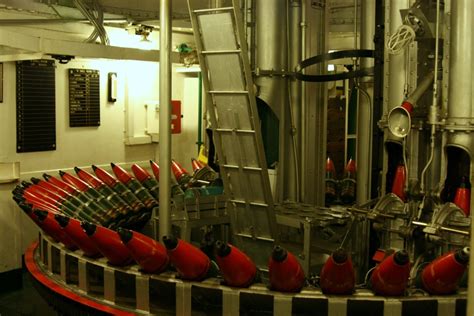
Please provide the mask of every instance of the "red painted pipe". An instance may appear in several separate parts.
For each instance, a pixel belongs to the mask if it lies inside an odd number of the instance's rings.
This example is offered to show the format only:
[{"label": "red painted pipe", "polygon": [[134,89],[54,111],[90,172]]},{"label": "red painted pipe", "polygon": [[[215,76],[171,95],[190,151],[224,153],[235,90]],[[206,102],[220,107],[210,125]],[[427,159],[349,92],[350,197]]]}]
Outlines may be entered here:
[{"label": "red painted pipe", "polygon": [[82,222],[81,225],[88,237],[92,240],[95,245],[104,256],[108,259],[108,263],[112,265],[120,266],[124,266],[134,262],[130,252],[127,247],[123,244],[118,233],[114,231],[107,228],[86,222]]},{"label": "red painted pipe", "polygon": [[210,265],[210,260],[200,249],[183,240],[170,236],[163,236],[163,242],[166,247],[170,261],[174,266],[182,279],[196,281],[204,279],[209,271]]},{"label": "red painted pipe", "polygon": [[355,274],[351,259],[345,251],[341,249],[338,249],[328,258],[321,270],[320,277],[320,285],[324,294],[344,294],[348,295],[353,292],[355,285]]},{"label": "red painted pipe", "polygon": [[439,257],[425,267],[422,272],[421,277],[423,288],[432,295],[441,295],[454,293],[456,290],[459,282],[466,270],[469,259],[470,250],[468,246],[464,248],[442,255],[444,256]]},{"label": "red painted pipe", "polygon": [[40,228],[47,234],[52,237],[55,241],[63,243],[68,249],[73,250],[78,248],[71,238],[63,231],[58,223],[54,218],[54,214],[50,212],[42,210],[35,210],[34,213],[36,215],[37,219],[40,224]]},{"label": "red painted pipe", "polygon": [[143,271],[149,273],[160,273],[164,271],[168,265],[169,261],[166,249],[163,245],[151,238],[137,232],[126,229],[120,228],[117,231],[122,241],[129,250],[133,258],[140,266]]},{"label": "red painted pipe", "polygon": [[220,241],[216,241],[216,260],[224,279],[226,285],[237,287],[248,287],[254,282],[257,272],[256,266],[252,260],[244,253],[237,248],[229,244],[224,243]]},{"label": "red painted pipe", "polygon": [[379,295],[390,296],[399,296],[403,295],[408,283],[410,268],[409,258],[408,254],[405,250],[401,250],[394,253],[383,260],[373,271],[370,281],[374,292]]},{"label": "red painted pipe", "polygon": [[391,192],[399,197],[402,201],[406,201],[405,187],[406,177],[406,170],[404,165],[398,165],[396,169],[394,180],[392,186]]},{"label": "red painted pipe", "polygon": [[74,243],[83,251],[84,255],[93,258],[100,257],[101,253],[94,243],[86,234],[82,228],[80,221],[57,213],[54,217],[55,219],[63,230]]},{"label": "red painted pipe", "polygon": [[304,285],[305,279],[304,272],[296,257],[291,253],[279,246],[275,246],[274,248],[268,264],[269,270],[270,287],[273,290],[285,292],[297,292],[301,290]]},{"label": "red painted pipe", "polygon": [[467,177],[462,177],[461,183],[459,187],[456,191],[454,200],[453,201],[464,213],[467,218],[470,214],[470,207],[471,191],[471,187]]}]

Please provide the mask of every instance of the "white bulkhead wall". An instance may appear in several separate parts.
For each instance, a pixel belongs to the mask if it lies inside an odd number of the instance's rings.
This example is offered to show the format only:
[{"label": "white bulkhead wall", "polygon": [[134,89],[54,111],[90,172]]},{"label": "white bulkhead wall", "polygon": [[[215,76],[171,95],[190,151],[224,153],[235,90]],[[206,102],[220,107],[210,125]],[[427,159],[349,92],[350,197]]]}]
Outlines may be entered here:
[{"label": "white bulkhead wall", "polygon": [[[153,142],[137,145],[125,145],[126,122],[130,120],[130,113],[133,109],[133,131],[127,131],[135,136],[145,135],[150,121],[147,115],[153,119],[154,113],[149,113],[145,105],[159,99],[158,63],[101,59],[94,60],[77,58],[65,65],[56,62],[56,135],[57,150],[53,151],[16,154],[16,73],[15,62],[3,62],[3,103],[0,103],[0,163],[19,162],[20,168],[20,180],[28,180],[32,177],[40,177],[44,172],[56,175],[59,169],[72,172],[74,166],[89,167],[93,164],[107,166],[110,162],[130,164],[137,162],[147,167],[150,159],[158,160],[159,143]],[[34,224],[21,212],[12,199],[11,191],[19,182],[12,183],[0,183],[0,273],[21,267],[21,255],[29,244],[37,237],[37,230]],[[100,71],[101,115],[101,126],[95,127],[69,128],[68,76],[67,68],[79,68],[96,69]],[[172,99],[182,101],[182,133],[172,136],[173,147],[172,156],[188,170],[191,170],[190,157],[197,157],[198,81],[196,75],[173,72]],[[118,83],[117,101],[113,103],[107,102],[107,75],[110,71],[117,73]],[[179,34],[173,38],[173,43],[192,42],[192,35]],[[158,34],[153,33],[151,39],[158,42]],[[114,29],[110,34],[126,31]],[[23,32],[28,32],[28,28],[21,28]],[[38,33],[37,29],[32,29],[31,33]],[[130,35],[133,43],[135,35]],[[47,31],[50,35],[55,33]]]}]

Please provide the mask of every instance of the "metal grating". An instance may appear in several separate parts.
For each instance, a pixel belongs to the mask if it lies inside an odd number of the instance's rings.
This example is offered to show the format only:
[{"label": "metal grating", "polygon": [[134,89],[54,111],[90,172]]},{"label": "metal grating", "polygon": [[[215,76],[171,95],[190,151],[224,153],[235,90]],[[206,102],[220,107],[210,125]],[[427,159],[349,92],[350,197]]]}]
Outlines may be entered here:
[{"label": "metal grating", "polygon": [[70,127],[100,126],[100,75],[98,70],[86,69],[69,69],[69,123]]},{"label": "metal grating", "polygon": [[220,163],[220,170],[224,184],[226,194],[230,197],[230,201],[233,206],[230,210],[232,229],[236,244],[251,257],[255,258],[257,266],[264,270],[267,266],[267,259],[270,255],[276,236],[276,220],[265,157],[251,71],[238,1],[232,1],[232,7],[221,7],[209,9],[198,9],[199,3],[193,0],[188,0],[192,25],[203,79],[204,90],[208,97],[208,109],[215,138],[214,139]]},{"label": "metal grating", "polygon": [[52,60],[34,60],[32,61],[18,61],[16,65],[16,81],[17,109],[16,113],[17,121],[17,152],[28,152],[56,150],[56,130],[55,107],[55,62]]}]

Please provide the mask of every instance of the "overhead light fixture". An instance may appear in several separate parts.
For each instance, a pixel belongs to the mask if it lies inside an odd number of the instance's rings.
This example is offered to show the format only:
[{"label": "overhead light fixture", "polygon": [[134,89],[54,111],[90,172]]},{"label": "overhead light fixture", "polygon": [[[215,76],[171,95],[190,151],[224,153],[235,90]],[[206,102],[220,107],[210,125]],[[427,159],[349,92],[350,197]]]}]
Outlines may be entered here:
[{"label": "overhead light fixture", "polygon": [[150,34],[153,30],[153,27],[144,25],[138,25],[136,29],[135,30],[135,35],[137,35],[141,36],[141,38],[138,44],[138,48],[142,49],[146,49],[149,50],[153,48],[153,42],[148,38]]}]

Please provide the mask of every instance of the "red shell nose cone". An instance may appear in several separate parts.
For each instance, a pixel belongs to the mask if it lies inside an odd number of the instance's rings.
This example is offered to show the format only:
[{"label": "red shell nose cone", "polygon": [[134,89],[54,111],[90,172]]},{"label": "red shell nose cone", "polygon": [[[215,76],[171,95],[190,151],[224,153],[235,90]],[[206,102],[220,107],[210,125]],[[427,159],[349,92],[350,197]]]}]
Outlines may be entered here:
[{"label": "red shell nose cone", "polygon": [[61,178],[66,182],[83,192],[89,189],[90,187],[87,183],[80,179],[66,172],[60,171]]},{"label": "red shell nose cone", "polygon": [[75,219],[71,218],[58,214],[55,215],[55,220],[59,223],[63,230],[71,239],[84,253],[84,255],[91,257],[96,257],[100,255],[99,251],[95,245],[86,234],[82,228],[79,221]]},{"label": "red shell nose cone", "polygon": [[210,267],[210,259],[199,249],[184,240],[180,240],[170,236],[169,237],[165,236],[163,240],[167,249],[168,254],[170,261],[175,267],[179,273],[181,278],[188,280],[201,280],[205,278]]},{"label": "red shell nose cone", "polygon": [[133,260],[130,252],[126,246],[122,242],[118,233],[105,227],[93,225],[88,223],[82,223],[81,225],[89,237],[102,254],[106,257],[111,265],[122,266],[130,264]]},{"label": "red shell nose cone", "polygon": [[56,178],[56,177],[44,174],[43,177],[50,183],[62,189],[71,194],[77,194],[78,192],[78,190],[73,186],[68,183],[65,182]]},{"label": "red shell nose cone", "polygon": [[201,162],[194,158],[191,159],[191,160],[193,171],[195,171],[203,168],[204,166],[205,165],[201,163]]},{"label": "red shell nose cone", "polygon": [[175,177],[179,182],[179,179],[184,175],[189,173],[179,164],[176,161],[172,160],[171,165],[172,170],[174,175],[175,175]]},{"label": "red shell nose cone", "polygon": [[356,165],[355,161],[351,158],[350,158],[345,168],[345,171],[354,174],[356,173]]},{"label": "red shell nose cone", "polygon": [[118,233],[125,245],[129,250],[135,261],[141,266],[142,270],[148,273],[160,273],[167,267],[169,260],[166,249],[165,247],[153,239],[137,232],[125,229],[119,228]]},{"label": "red shell nose cone", "polygon": [[138,180],[138,181],[142,182],[150,178],[151,178],[151,176],[145,169],[140,166],[136,164],[132,164],[131,168],[135,176]]},{"label": "red shell nose cone", "polygon": [[422,272],[421,276],[422,284],[425,290],[431,294],[436,295],[450,294],[456,291],[459,282],[466,270],[469,259],[469,250],[462,249],[457,251],[448,253],[439,257],[425,267]]},{"label": "red shell nose cone", "polygon": [[331,158],[329,157],[328,156],[326,163],[326,172],[332,172],[330,173],[335,174],[336,172],[334,164]]},{"label": "red shell nose cone", "polygon": [[113,187],[117,182],[117,181],[113,176],[103,169],[94,165],[92,167],[94,171],[94,172],[98,178],[110,187]]},{"label": "red shell nose cone", "polygon": [[75,167],[75,171],[79,178],[86,182],[91,186],[96,189],[101,186],[105,184],[104,183],[89,173],[77,167]]},{"label": "red shell nose cone", "polygon": [[276,246],[273,251],[272,255],[269,262],[269,273],[270,285],[273,290],[285,292],[299,292],[304,285],[305,278],[303,269],[293,254],[278,246]]},{"label": "red shell nose cone", "polygon": [[327,260],[322,269],[320,275],[320,283],[322,291],[326,294],[350,294],[353,292],[355,285],[355,274],[351,260],[345,251],[337,250]]},{"label": "red shell nose cone", "polygon": [[159,165],[155,162],[151,160],[150,161],[150,165],[152,169],[154,175],[157,180],[159,181],[159,177],[160,171]]},{"label": "red shell nose cone", "polygon": [[112,170],[119,181],[125,184],[134,178],[126,171],[126,170],[119,166],[114,164],[115,163],[111,163]]},{"label": "red shell nose cone", "polygon": [[402,201],[406,201],[405,188],[406,174],[406,170],[404,165],[399,165],[397,167],[394,179],[392,186],[392,193],[398,196]]},{"label": "red shell nose cone", "polygon": [[54,214],[50,212],[41,210],[42,211],[34,211],[34,213],[38,219],[40,223],[40,227],[49,235],[54,239],[59,242],[63,243],[68,249],[77,249],[76,245],[73,241],[61,228],[58,222],[54,218]]},{"label": "red shell nose cone", "polygon": [[403,295],[408,282],[410,267],[408,255],[405,251],[399,251],[383,260],[374,270],[371,277],[372,288],[376,294],[390,296],[399,296]]},{"label": "red shell nose cone", "polygon": [[256,276],[257,270],[255,265],[247,255],[234,246],[217,241],[216,244],[216,261],[227,285],[238,287],[246,287],[252,284]]},{"label": "red shell nose cone", "polygon": [[46,181],[40,180],[38,178],[37,185],[38,185],[51,192],[53,192],[58,195],[64,198],[70,197],[70,194],[64,190],[61,189]]}]

